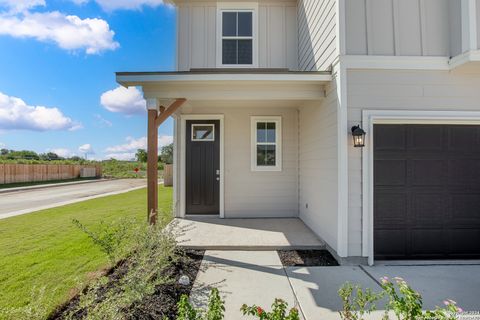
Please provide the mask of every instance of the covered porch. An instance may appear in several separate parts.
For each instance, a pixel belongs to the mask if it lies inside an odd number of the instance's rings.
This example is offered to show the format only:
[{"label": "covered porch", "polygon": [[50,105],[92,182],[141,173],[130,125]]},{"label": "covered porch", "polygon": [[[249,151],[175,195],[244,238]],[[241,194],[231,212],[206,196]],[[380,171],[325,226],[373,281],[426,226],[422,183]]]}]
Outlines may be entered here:
[{"label": "covered porch", "polygon": [[[302,218],[301,207],[309,204],[300,205],[300,182],[301,176],[300,141],[302,134],[307,141],[311,140],[312,129],[316,124],[308,121],[308,113],[303,120],[300,115],[302,109],[309,110],[321,109],[327,98],[327,88],[331,81],[331,74],[323,72],[292,72],[282,69],[226,70],[196,70],[182,72],[117,73],[117,81],[124,86],[141,86],[147,101],[148,114],[148,214],[150,221],[154,224],[157,210],[157,151],[158,127],[171,115],[174,119],[174,215],[178,218],[196,217],[202,210],[193,210],[191,204],[199,197],[209,197],[216,201],[207,214],[216,218]],[[282,128],[277,132],[278,140],[279,158],[276,170],[255,170],[253,163],[253,118],[273,118],[278,119],[277,126]],[[199,170],[198,160],[205,150],[189,159],[190,145],[194,135],[194,125],[209,125],[216,131],[214,140],[218,138],[218,161],[211,161],[213,165],[201,163]],[[203,184],[193,186],[196,182],[188,179],[205,166],[213,169],[197,179]],[[336,127],[336,117],[328,117],[329,129]],[[300,132],[301,122],[308,124],[304,132]],[[310,167],[307,162],[304,173],[308,174]],[[214,194],[204,191],[211,188]]]}]

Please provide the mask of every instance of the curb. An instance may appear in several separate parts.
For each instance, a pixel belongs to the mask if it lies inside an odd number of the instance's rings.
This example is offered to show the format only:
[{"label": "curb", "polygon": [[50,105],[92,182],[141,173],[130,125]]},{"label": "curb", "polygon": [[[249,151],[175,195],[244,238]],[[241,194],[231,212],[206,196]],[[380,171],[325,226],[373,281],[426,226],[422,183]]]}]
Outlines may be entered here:
[{"label": "curb", "polygon": [[91,183],[98,182],[105,182],[114,180],[116,179],[91,179],[93,180],[76,181],[70,182],[56,183],[44,184],[29,186],[0,189],[0,194],[3,193],[7,193],[32,190],[57,187],[72,185]]}]

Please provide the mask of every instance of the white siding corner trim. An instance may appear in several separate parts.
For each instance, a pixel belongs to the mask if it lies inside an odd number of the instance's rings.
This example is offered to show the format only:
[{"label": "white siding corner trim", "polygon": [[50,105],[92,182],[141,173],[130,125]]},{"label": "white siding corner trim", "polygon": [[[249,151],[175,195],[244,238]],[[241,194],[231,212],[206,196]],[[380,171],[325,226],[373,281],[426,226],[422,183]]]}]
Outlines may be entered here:
[{"label": "white siding corner trim", "polygon": [[[282,120],[281,116],[251,116],[251,171],[282,171]],[[276,148],[275,152],[276,164],[275,166],[257,166],[257,153],[256,149],[257,145],[257,133],[256,126],[258,122],[271,122],[275,123],[275,134],[276,138],[275,144]]]},{"label": "white siding corner trim", "polygon": [[362,204],[362,218],[363,222],[362,229],[362,255],[368,258],[369,265],[374,265],[374,245],[373,241],[374,229],[373,195],[374,191],[373,176],[373,159],[374,141],[373,136],[374,124],[429,124],[474,125],[480,125],[480,112],[476,111],[422,111],[400,110],[363,110],[362,115],[363,128],[367,133],[366,144],[362,151]]},{"label": "white siding corner trim", "polygon": [[180,200],[178,216],[184,218],[186,214],[186,138],[186,120],[220,120],[220,184],[219,197],[220,201],[219,206],[219,214],[220,218],[224,218],[225,214],[224,213],[224,172],[224,115],[193,114],[189,114],[187,115],[180,115],[181,124],[180,139],[181,148],[180,157],[180,177],[179,181],[180,185]]}]

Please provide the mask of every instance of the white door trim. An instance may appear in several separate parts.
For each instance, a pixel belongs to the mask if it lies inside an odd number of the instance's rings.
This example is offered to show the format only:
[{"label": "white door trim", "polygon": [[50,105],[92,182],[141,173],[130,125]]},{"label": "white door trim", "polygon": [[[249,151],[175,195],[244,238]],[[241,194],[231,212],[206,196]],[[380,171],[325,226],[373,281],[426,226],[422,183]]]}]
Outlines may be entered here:
[{"label": "white door trim", "polygon": [[362,151],[362,156],[363,160],[362,165],[362,218],[363,222],[362,229],[362,252],[363,256],[368,257],[369,266],[374,264],[374,245],[373,241],[374,227],[373,219],[374,215],[373,208],[373,195],[374,191],[373,176],[373,152],[374,148],[373,129],[374,124],[429,124],[474,125],[480,125],[480,112],[474,111],[422,111],[400,110],[363,110],[362,115],[363,128],[367,133],[365,146]]},{"label": "white door trim", "polygon": [[183,114],[179,116],[181,121],[180,142],[181,146],[180,159],[180,204],[179,217],[184,218],[186,213],[186,120],[220,120],[220,173],[219,208],[219,214],[220,218],[224,218],[224,115],[218,114]]}]

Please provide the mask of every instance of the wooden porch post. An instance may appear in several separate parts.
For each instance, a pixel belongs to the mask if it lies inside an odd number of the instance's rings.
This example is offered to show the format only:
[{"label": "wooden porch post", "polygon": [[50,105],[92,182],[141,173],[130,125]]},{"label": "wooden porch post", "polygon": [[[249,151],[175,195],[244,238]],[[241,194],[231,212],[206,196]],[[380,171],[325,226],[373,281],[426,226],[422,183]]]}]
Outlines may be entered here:
[{"label": "wooden porch post", "polygon": [[158,99],[147,99],[148,119],[148,128],[147,141],[148,145],[147,152],[147,194],[148,222],[151,224],[156,224],[158,212],[158,127],[182,105],[187,100],[183,99],[177,99],[167,108],[160,106]]},{"label": "wooden porch post", "polygon": [[156,98],[147,100],[148,115],[147,154],[147,189],[148,193],[147,200],[147,209],[148,207],[147,219],[150,224],[155,224],[158,210],[158,128],[156,125],[156,121],[158,114],[158,102]]}]

